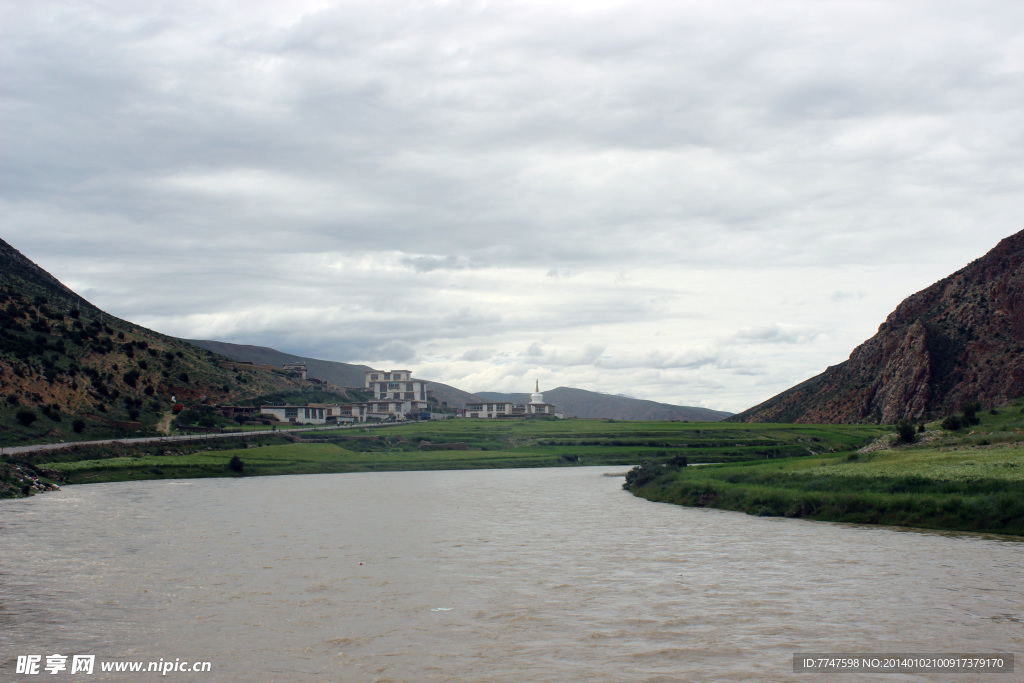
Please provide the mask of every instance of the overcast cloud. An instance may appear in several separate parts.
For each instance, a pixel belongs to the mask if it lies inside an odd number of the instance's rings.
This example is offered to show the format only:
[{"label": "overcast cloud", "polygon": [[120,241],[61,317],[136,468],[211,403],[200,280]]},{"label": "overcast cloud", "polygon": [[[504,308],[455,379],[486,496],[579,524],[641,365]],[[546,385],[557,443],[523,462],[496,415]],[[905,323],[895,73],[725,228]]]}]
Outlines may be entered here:
[{"label": "overcast cloud", "polygon": [[469,390],[525,391],[561,385],[738,412],[845,359],[903,298],[958,269],[1024,226],[1024,4],[1016,0],[557,2],[286,2],[1,1],[0,199],[4,239],[104,310],[171,335],[262,345],[317,358],[398,368]]}]

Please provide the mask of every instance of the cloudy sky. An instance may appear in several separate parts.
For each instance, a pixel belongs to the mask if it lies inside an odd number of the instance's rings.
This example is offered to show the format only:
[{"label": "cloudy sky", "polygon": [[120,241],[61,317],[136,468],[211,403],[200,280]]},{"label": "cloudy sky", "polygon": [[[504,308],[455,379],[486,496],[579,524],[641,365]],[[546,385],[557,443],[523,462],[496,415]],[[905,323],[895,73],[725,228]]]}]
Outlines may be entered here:
[{"label": "cloudy sky", "polygon": [[399,368],[472,391],[567,386],[739,412],[846,358],[903,298],[958,269],[1024,226],[1024,4],[1017,0],[500,1],[254,1],[0,0],[0,236],[104,310],[168,334],[267,346],[310,357]]}]

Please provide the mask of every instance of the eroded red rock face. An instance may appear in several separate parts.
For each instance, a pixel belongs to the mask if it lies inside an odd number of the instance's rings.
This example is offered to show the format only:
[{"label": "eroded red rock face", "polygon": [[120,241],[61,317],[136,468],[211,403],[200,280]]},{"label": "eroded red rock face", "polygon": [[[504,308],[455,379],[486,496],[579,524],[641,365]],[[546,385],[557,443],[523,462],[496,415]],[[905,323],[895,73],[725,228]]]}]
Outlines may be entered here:
[{"label": "eroded red rock face", "polygon": [[869,421],[894,422],[904,418],[916,419],[946,415],[977,399],[987,408],[1024,395],[1024,231],[1001,241],[992,251],[963,269],[904,300],[880,327],[878,333],[855,349],[848,360],[732,418],[749,422],[794,422],[827,423]]}]

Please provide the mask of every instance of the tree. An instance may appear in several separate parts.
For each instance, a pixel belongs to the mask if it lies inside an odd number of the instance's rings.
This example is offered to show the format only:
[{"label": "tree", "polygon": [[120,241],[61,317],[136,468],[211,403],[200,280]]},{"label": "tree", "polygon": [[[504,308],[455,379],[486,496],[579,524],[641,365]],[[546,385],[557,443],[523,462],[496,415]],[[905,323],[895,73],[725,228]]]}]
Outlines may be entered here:
[{"label": "tree", "polygon": [[24,426],[29,426],[39,418],[33,409],[25,408],[18,411],[15,418]]},{"label": "tree", "polygon": [[73,431],[79,434],[83,432],[87,424],[81,419],[75,419],[72,424]]},{"label": "tree", "polygon": [[244,463],[237,454],[233,455],[228,464],[228,469],[233,472],[238,473],[242,473],[244,468]]}]

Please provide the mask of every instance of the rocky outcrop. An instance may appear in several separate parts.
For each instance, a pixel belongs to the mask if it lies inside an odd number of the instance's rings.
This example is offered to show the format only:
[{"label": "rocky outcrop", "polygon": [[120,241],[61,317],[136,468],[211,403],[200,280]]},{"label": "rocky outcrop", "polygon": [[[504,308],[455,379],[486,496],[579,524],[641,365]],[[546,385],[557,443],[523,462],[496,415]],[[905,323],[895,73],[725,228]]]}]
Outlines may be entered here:
[{"label": "rocky outcrop", "polygon": [[737,421],[833,423],[866,421],[892,423],[904,418],[917,419],[938,417],[957,411],[966,403],[979,400],[986,409],[1024,394],[1024,231],[1001,241],[992,251],[963,269],[906,299],[890,314],[876,335],[856,348],[848,360],[732,418]]}]

